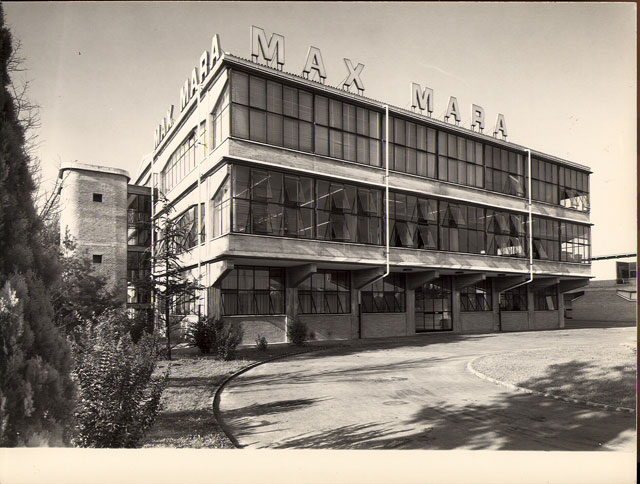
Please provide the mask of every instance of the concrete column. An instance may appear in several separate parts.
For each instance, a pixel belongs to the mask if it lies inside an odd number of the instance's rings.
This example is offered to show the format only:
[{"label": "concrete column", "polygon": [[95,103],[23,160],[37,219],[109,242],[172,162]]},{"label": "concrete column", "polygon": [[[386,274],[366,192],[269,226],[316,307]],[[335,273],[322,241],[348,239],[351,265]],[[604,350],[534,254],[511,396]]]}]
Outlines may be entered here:
[{"label": "concrete column", "polygon": [[351,330],[350,334],[352,339],[359,339],[359,310],[360,290],[355,288],[353,282],[353,272],[350,272],[351,278]]},{"label": "concrete column", "polygon": [[460,291],[458,288],[454,279],[452,286],[452,330],[457,333],[462,332],[461,316],[460,295]]},{"label": "concrete column", "polygon": [[287,285],[286,289],[285,316],[285,342],[289,342],[288,337],[288,326],[294,321],[297,316],[297,287],[291,287]]},{"label": "concrete column", "polygon": [[406,335],[415,335],[415,289],[406,289]]},{"label": "concrete column", "polygon": [[492,294],[492,305],[493,321],[493,325],[494,331],[500,331],[500,310],[499,306],[500,298],[500,292],[497,290],[495,282],[496,282],[496,278],[491,278]]},{"label": "concrete column", "polygon": [[564,298],[563,293],[560,292],[560,288],[558,285],[557,289],[558,307],[558,316],[559,328],[564,328],[565,326],[564,313]]},{"label": "concrete column", "polygon": [[528,312],[527,310],[528,316],[528,329],[531,330],[535,328],[534,321],[534,296],[533,292],[529,286],[530,285],[524,285],[527,289],[527,302]]}]

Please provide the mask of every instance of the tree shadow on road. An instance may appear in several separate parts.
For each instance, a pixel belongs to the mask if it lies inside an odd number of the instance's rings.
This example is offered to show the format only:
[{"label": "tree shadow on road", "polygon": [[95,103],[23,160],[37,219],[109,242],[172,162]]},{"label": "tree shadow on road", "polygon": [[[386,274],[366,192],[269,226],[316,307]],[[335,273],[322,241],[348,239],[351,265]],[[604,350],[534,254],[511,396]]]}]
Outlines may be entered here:
[{"label": "tree shadow on road", "polygon": [[[440,395],[429,404],[425,404],[407,420],[394,422],[394,407],[389,405],[389,419],[326,428],[319,432],[305,432],[271,445],[276,448],[367,449],[426,449],[441,450],[464,449],[505,450],[574,450],[578,451],[632,449],[635,441],[635,414],[611,411],[500,388],[488,403],[470,403],[466,405],[453,405],[446,403],[446,395]],[[532,378],[526,382],[528,387],[540,388],[564,379],[578,386],[588,372],[585,363],[575,362],[553,366],[552,371],[540,378]],[[620,386],[628,383],[628,372],[623,371],[611,376]],[[232,427],[243,433],[251,433],[251,429],[242,429],[239,412]],[[405,397],[395,395],[398,400],[415,398],[409,394]],[[300,407],[294,406],[286,411],[295,411]],[[357,409],[360,414],[367,409]],[[487,381],[485,385],[496,385]]]}]

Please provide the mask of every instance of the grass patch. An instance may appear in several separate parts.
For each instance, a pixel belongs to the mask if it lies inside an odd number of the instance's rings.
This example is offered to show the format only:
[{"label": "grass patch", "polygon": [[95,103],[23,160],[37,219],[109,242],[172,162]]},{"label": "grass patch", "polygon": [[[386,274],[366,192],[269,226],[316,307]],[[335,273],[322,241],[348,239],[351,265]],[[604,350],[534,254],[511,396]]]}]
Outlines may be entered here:
[{"label": "grass patch", "polygon": [[265,352],[252,347],[240,348],[237,353],[237,359],[233,361],[220,361],[211,355],[201,355],[196,348],[175,349],[173,361],[159,361],[157,371],[162,372],[171,363],[168,385],[162,397],[161,409],[154,425],[146,434],[140,445],[145,448],[169,447],[174,448],[233,448],[232,444],[225,435],[214,417],[212,404],[216,389],[230,375],[252,364],[280,356],[300,351],[300,349],[289,345],[270,345]]},{"label": "grass patch", "polygon": [[607,346],[558,347],[549,349],[529,350],[483,357],[474,362],[475,369],[495,379],[540,392],[550,393],[554,395],[622,407],[635,408],[636,356],[635,348],[625,345]]}]

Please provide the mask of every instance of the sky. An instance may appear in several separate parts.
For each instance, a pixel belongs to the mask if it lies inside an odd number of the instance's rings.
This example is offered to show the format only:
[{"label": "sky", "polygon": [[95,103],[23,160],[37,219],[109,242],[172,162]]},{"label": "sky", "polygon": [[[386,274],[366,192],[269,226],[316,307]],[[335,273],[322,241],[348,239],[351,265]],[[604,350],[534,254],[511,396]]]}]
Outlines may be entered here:
[{"label": "sky", "polygon": [[348,74],[342,58],[366,65],[362,73],[366,96],[406,108],[410,106],[410,83],[415,82],[434,90],[434,118],[442,120],[450,96],[456,96],[462,113],[462,126],[470,128],[472,103],[483,106],[490,132],[498,113],[505,115],[509,141],[591,167],[592,254],[597,255],[636,251],[636,7],[634,3],[284,3],[273,2],[167,3],[29,3],[4,3],[6,22],[21,45],[30,86],[30,99],[41,106],[40,157],[46,182],[55,179],[60,162],[73,161],[124,168],[134,175],[141,157],[153,150],[153,133],[170,104],[179,105],[179,89],[217,32],[223,50],[250,59],[250,29],[252,24],[285,37],[285,71],[301,74],[309,46],[320,47],[327,71],[327,84],[338,85]]}]

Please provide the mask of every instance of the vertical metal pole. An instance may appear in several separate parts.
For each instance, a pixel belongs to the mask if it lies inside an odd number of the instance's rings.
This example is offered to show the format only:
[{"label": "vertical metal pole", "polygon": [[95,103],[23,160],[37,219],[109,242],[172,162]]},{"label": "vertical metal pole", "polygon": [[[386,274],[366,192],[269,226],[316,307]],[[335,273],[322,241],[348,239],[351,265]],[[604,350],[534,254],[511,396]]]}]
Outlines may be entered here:
[{"label": "vertical metal pole", "polygon": [[389,107],[385,103],[385,116],[386,124],[385,129],[386,133],[385,140],[385,190],[386,212],[386,272],[384,277],[390,273],[390,242],[389,219]]}]

